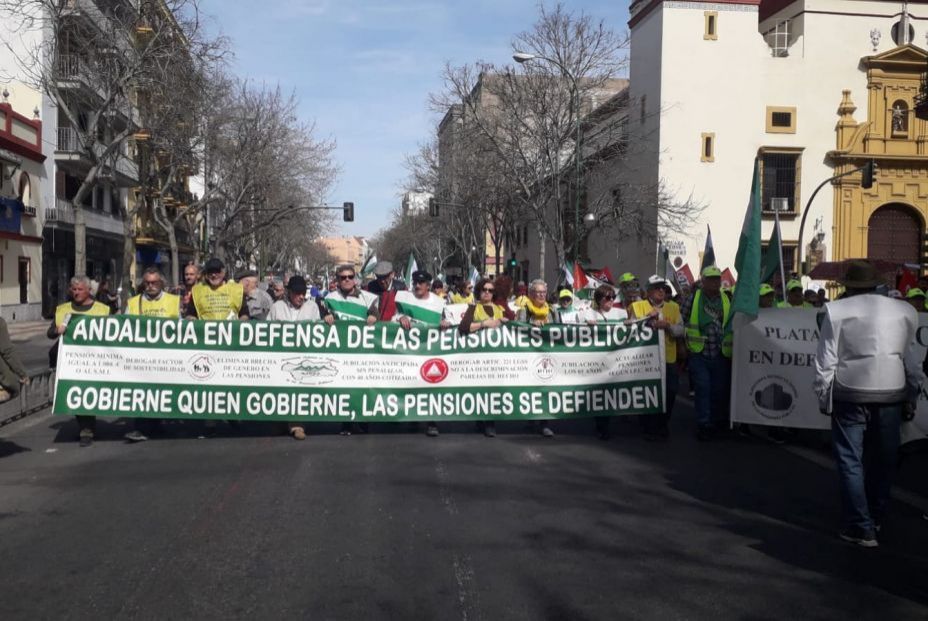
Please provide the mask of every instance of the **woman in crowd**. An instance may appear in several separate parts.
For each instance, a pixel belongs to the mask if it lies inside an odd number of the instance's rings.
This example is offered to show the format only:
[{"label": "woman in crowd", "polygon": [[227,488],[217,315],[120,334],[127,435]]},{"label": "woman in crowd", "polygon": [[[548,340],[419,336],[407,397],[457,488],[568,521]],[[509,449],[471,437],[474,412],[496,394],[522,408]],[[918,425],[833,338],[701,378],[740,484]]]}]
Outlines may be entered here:
[{"label": "woman in crowd", "polygon": [[[493,281],[488,278],[482,278],[476,284],[477,303],[470,305],[463,315],[459,329],[462,334],[467,334],[483,330],[497,328],[508,321],[503,308],[493,301],[496,294],[496,288]],[[496,436],[495,421],[479,421],[477,425],[478,431],[482,431],[486,437],[492,438]]]},{"label": "woman in crowd", "polygon": [[504,274],[496,277],[494,281],[494,285],[495,289],[493,299],[493,303],[502,308],[504,317],[511,321],[516,319],[516,311],[510,306],[513,286],[513,279],[509,276]]},{"label": "woman in crowd", "polygon": [[[531,282],[528,287],[528,295],[520,307],[518,316],[520,322],[526,322],[538,327],[554,322],[556,313],[547,300],[548,289],[545,280],[537,279]],[[555,435],[548,420],[539,421],[541,435],[547,438],[551,438]]]},{"label": "woman in crowd", "polygon": [[[592,307],[585,312],[582,320],[591,325],[622,322],[626,320],[628,316],[626,311],[615,304],[616,294],[615,289],[609,285],[600,285],[594,292]],[[603,440],[608,440],[610,436],[609,426],[611,417],[598,415],[595,419],[595,430],[598,437]]]}]

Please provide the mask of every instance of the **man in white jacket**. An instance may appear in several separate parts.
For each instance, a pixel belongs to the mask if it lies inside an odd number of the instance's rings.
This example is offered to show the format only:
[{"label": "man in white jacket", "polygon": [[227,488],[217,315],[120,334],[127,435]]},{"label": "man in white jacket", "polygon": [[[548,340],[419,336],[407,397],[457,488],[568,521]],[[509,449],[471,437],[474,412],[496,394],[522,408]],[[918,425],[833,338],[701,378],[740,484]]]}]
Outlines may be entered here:
[{"label": "man in white jacket", "polygon": [[846,289],[845,298],[826,304],[816,358],[814,386],[822,413],[832,416],[832,442],[839,475],[843,522],[840,538],[865,547],[877,547],[876,533],[880,530],[889,503],[891,483],[896,467],[902,419],[912,415],[923,376],[919,361],[913,360],[913,348],[918,320],[916,311],[909,305],[874,293],[881,280],[874,267],[865,261],[852,261],[842,282]]}]

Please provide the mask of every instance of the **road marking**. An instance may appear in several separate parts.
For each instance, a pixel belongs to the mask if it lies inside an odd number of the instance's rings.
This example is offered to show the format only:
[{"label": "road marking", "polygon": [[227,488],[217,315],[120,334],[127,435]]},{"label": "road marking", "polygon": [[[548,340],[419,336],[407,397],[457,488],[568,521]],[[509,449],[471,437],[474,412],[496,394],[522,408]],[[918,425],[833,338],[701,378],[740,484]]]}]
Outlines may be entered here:
[{"label": "road marking", "polygon": [[56,448],[49,448],[45,450],[45,453],[53,453],[57,452],[58,449]]},{"label": "road marking", "polygon": [[525,451],[526,458],[533,463],[537,463],[541,462],[542,458],[541,454],[537,452],[530,448],[526,448]]},{"label": "road marking", "polygon": [[439,494],[442,504],[449,515],[458,515],[458,509],[448,486],[448,475],[447,470],[443,462],[439,461],[436,464],[436,472],[439,483]]},{"label": "road marking", "polygon": [[[455,553],[453,556],[453,571],[458,593],[458,600],[461,607],[461,617],[462,621],[466,621],[471,618],[479,618],[479,613],[477,609],[476,592],[474,588],[475,576],[474,572],[472,568],[469,556]],[[470,616],[470,611],[473,611],[473,616]]]}]

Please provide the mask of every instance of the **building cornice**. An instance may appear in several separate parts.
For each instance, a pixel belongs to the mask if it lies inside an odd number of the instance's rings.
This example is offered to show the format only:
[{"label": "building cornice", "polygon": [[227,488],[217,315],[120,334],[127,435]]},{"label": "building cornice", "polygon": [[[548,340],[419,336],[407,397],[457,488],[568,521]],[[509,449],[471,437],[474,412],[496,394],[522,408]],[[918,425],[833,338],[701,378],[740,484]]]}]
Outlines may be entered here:
[{"label": "building cornice", "polygon": [[722,5],[739,5],[756,7],[761,5],[762,0],[687,0],[683,1],[679,0],[637,0],[630,5],[629,11],[631,16],[628,22],[628,27],[632,28],[660,5],[666,2],[671,2],[675,5],[704,5],[708,10],[713,5],[717,6]]}]

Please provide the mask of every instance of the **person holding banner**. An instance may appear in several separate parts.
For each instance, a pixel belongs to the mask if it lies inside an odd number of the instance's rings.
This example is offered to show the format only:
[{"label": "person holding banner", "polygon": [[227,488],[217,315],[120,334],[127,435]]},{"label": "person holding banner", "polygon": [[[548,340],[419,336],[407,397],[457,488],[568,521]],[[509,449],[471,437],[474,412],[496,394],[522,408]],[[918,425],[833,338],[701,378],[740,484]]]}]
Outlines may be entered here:
[{"label": "person holding banner", "polygon": [[[616,290],[610,285],[602,284],[594,290],[592,307],[581,314],[580,321],[590,325],[624,322],[628,317],[628,312],[616,304]],[[602,440],[607,440],[612,436],[609,429],[610,423],[610,416],[596,416],[595,421],[595,434]],[[637,280],[634,280],[635,285],[629,285],[637,289]],[[633,275],[626,273],[623,277],[630,276],[634,279]],[[626,280],[626,282],[632,282],[632,280]]]},{"label": "person holding banner", "polygon": [[[556,313],[547,302],[548,287],[546,282],[541,279],[534,279],[528,286],[528,293],[518,312],[518,321],[538,327],[554,322]],[[541,436],[548,438],[553,438],[555,434],[551,428],[549,420],[539,421]]]},{"label": "person holding banner", "polygon": [[646,299],[634,302],[629,308],[629,318],[635,320],[644,320],[652,329],[665,331],[666,394],[665,409],[661,414],[646,415],[640,416],[645,439],[650,441],[663,440],[669,437],[669,421],[675,401],[679,385],[679,378],[677,370],[677,340],[683,336],[684,332],[679,306],[674,302],[666,299],[666,280],[658,275],[652,275],[647,282]]},{"label": "person holding banner", "polygon": [[[436,326],[444,329],[450,327],[451,323],[443,317],[443,311],[446,301],[431,293],[430,288],[432,280],[432,275],[425,271],[419,270],[412,273],[412,279],[413,291],[398,291],[395,298],[397,313],[391,320],[401,325],[403,329],[410,330],[414,325],[429,326]],[[426,436],[436,437],[440,434],[436,422],[427,422]]]},{"label": "person holding banner", "polygon": [[685,339],[690,355],[688,359],[697,420],[697,438],[701,441],[712,440],[717,425],[727,418],[731,375],[732,335],[726,329],[730,316],[731,303],[728,297],[721,293],[721,270],[712,264],[701,270],[702,286],[684,302],[681,314],[685,322]]},{"label": "person holding banner", "polygon": [[[321,303],[323,320],[330,325],[344,321],[365,321],[369,326],[377,322],[380,314],[378,297],[372,293],[362,290],[358,284],[355,269],[352,264],[342,264],[335,269],[336,288],[325,297]],[[353,426],[351,422],[342,422],[340,435],[351,436]],[[368,433],[368,423],[360,423],[359,428],[362,433]],[[392,276],[392,263],[390,273]]]},{"label": "person holding banner", "polygon": [[[467,334],[482,330],[498,328],[509,320],[504,315],[504,308],[494,303],[495,287],[493,281],[488,278],[483,278],[477,281],[475,288],[478,296],[478,303],[469,305],[462,318],[458,328],[461,334]],[[496,437],[495,422],[491,421],[483,422],[477,422],[478,431],[482,431],[487,438]]]},{"label": "person holding banner", "polygon": [[360,288],[357,282],[356,274],[353,264],[344,264],[336,268],[337,288],[324,298],[322,305],[323,320],[331,326],[337,321],[364,321],[369,325],[375,323],[379,318],[378,301],[377,296]]},{"label": "person holding banner", "polygon": [[214,320],[232,320],[239,319],[246,320],[250,319],[248,307],[245,302],[245,295],[243,287],[239,284],[231,281],[227,282],[225,267],[221,260],[215,257],[208,260],[204,266],[205,282],[198,283],[192,288],[191,303],[188,309],[188,317],[195,319]]},{"label": "person holding banner", "polygon": [[882,281],[876,269],[869,262],[857,260],[849,262],[845,277],[840,282],[846,288],[843,299],[826,304],[815,361],[814,389],[818,397],[820,412],[831,416],[832,444],[839,476],[842,517],[841,539],[867,548],[878,547],[877,537],[889,506],[891,484],[897,468],[901,422],[913,418],[923,376],[920,362],[913,359],[918,316],[913,307],[874,293]]},{"label": "person holding banner", "polygon": [[[124,315],[175,319],[179,319],[182,303],[180,296],[164,292],[165,283],[164,276],[157,267],[149,267],[143,273],[140,287],[142,293],[129,299],[124,310]],[[133,429],[123,436],[127,441],[134,443],[146,441],[151,433],[156,430],[161,421],[157,419],[135,417],[133,421]]]},{"label": "person holding banner", "polygon": [[[299,275],[294,275],[288,280],[285,299],[274,302],[267,316],[267,321],[282,321],[295,322],[316,321],[320,319],[319,308],[315,302],[306,300],[308,288],[305,279]],[[305,440],[306,435],[304,425],[297,423],[289,423],[288,428],[289,434],[296,440]]]},{"label": "person holding banner", "polygon": [[[56,367],[59,339],[64,333],[71,318],[75,315],[108,316],[112,310],[106,305],[93,299],[90,281],[86,276],[76,276],[70,279],[69,288],[70,301],[59,305],[56,309],[53,321],[47,332],[47,337],[56,341],[50,353],[50,366]],[[93,444],[96,422],[95,416],[79,415],[76,418],[79,429],[79,443],[81,447],[88,447]]]}]

